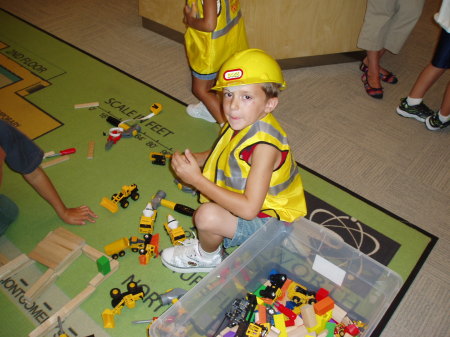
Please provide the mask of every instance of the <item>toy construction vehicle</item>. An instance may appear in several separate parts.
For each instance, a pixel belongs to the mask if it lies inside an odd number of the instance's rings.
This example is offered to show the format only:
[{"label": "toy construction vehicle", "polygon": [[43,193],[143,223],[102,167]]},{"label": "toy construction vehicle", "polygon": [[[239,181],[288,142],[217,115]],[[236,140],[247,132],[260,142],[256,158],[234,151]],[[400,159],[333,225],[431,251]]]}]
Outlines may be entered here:
[{"label": "toy construction vehicle", "polygon": [[186,234],[184,230],[179,224],[177,220],[172,216],[168,214],[168,219],[166,223],[164,223],[164,226],[170,238],[173,245],[181,245],[184,240],[186,240]]},{"label": "toy construction vehicle", "polygon": [[119,210],[118,205],[119,203],[123,209],[129,206],[128,198],[131,197],[131,199],[135,201],[139,199],[138,187],[137,188],[137,184],[127,185],[122,186],[121,192],[117,194],[113,194],[110,200],[104,196],[99,204],[104,207],[113,213],[115,213]]},{"label": "toy construction vehicle", "polygon": [[152,234],[154,229],[154,223],[156,219],[157,215],[157,210],[153,210],[151,203],[148,203],[146,207],[143,211],[143,215],[140,217],[139,230],[140,233],[148,234]]},{"label": "toy construction vehicle", "polygon": [[123,307],[126,306],[131,309],[136,306],[136,301],[142,299],[144,296],[144,294],[142,286],[138,286],[136,282],[131,281],[127,285],[127,292],[121,293],[120,289],[116,288],[111,289],[110,294],[112,298],[111,302],[113,309],[105,309],[102,314],[103,323],[105,328],[114,328],[115,326],[114,317],[116,314],[120,314]]},{"label": "toy construction vehicle", "polygon": [[125,250],[130,248],[133,252],[137,252],[142,249],[143,249],[148,241],[149,243],[152,235],[146,234],[143,240],[135,236],[132,236],[128,238],[124,237],[117,240],[105,246],[104,249],[105,253],[110,256],[114,259],[119,259],[117,258],[125,255]]},{"label": "toy construction vehicle", "polygon": [[124,237],[124,238],[119,239],[105,246],[104,249],[105,253],[110,256],[114,259],[118,259],[118,257],[121,257],[125,255],[125,250],[129,248],[130,246],[130,242],[128,238]]},{"label": "toy construction vehicle", "polygon": [[167,161],[168,158],[169,160],[172,156],[170,154],[166,154],[154,152],[151,152],[149,155],[150,161],[151,159],[152,164],[156,165],[165,166]]},{"label": "toy construction vehicle", "polygon": [[149,263],[150,259],[154,256],[154,257],[158,257],[159,255],[159,234],[153,234],[155,235],[147,234],[145,236],[144,234],[145,241],[145,247],[139,250],[140,257],[139,255],[139,260],[140,264],[145,265]]}]

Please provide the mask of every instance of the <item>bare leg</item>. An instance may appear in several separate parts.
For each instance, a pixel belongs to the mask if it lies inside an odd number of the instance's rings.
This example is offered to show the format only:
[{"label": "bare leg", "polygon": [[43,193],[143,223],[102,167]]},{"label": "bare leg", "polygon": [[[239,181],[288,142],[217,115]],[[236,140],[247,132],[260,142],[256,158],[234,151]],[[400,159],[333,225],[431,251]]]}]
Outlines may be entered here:
[{"label": "bare leg", "polygon": [[[386,50],[387,49],[382,49],[378,51],[378,59],[379,73],[384,74],[382,75],[387,75],[391,72],[382,67],[381,66],[380,62],[383,55],[385,54]],[[363,59],[363,62],[366,66],[369,63],[368,56],[367,56]]]},{"label": "bare leg", "polygon": [[446,69],[434,67],[431,63],[428,66],[424,68],[422,72],[419,75],[416,81],[409,94],[409,97],[414,98],[423,98],[427,92],[431,87],[440,77],[444,73]]},{"label": "bare leg", "polygon": [[368,77],[367,81],[372,88],[381,88],[380,77],[379,78],[380,68],[380,58],[384,53],[383,49],[379,51],[367,51],[367,55],[363,62],[365,61],[368,67],[367,77]]},{"label": "bare leg", "polygon": [[206,203],[201,205],[195,214],[194,219],[201,248],[207,252],[215,252],[221,244],[224,238],[232,238],[236,232],[238,219],[232,214],[215,203]]},{"label": "bare leg", "polygon": [[225,120],[222,113],[220,102],[215,92],[210,90],[214,86],[215,80],[203,80],[196,77],[192,75],[192,91],[195,96],[204,104],[219,124],[223,123]]},{"label": "bare leg", "polygon": [[440,112],[442,116],[449,116],[450,114],[450,82],[449,82],[446,89],[442,103],[440,108]]}]

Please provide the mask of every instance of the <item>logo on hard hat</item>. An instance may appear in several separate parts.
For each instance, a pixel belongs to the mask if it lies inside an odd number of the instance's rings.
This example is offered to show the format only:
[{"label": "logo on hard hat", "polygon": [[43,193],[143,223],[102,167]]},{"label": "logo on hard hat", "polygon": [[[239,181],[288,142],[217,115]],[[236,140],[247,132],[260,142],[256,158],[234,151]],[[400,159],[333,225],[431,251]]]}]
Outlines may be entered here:
[{"label": "logo on hard hat", "polygon": [[243,75],[243,70],[241,69],[231,69],[233,70],[228,70],[224,72],[223,76],[224,80],[228,80],[226,81],[240,79]]}]

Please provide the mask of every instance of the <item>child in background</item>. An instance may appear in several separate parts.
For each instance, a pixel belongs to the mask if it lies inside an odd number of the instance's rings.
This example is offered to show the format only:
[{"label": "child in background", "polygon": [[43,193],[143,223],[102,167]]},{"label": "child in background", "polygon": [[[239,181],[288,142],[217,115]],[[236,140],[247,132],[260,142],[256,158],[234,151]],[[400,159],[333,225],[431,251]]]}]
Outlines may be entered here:
[{"label": "child in background", "polygon": [[[1,120],[0,121],[0,186],[2,179],[2,170],[4,160],[12,170],[22,174],[24,178],[38,193],[43,198],[52,206],[59,217],[66,223],[76,225],[83,225],[88,221],[93,223],[98,216],[87,206],[82,206],[75,208],[67,208],[61,199],[58,193],[49,178],[40,166],[44,155],[43,151],[26,136],[12,126]],[[14,221],[18,214],[18,209],[14,202],[4,195],[0,194],[0,236],[4,233],[10,224]]]},{"label": "child in background", "polygon": [[263,51],[256,49],[249,49],[237,53],[225,62],[220,71],[217,83],[213,90],[221,91],[223,95],[223,110],[227,121],[213,150],[200,153],[193,153],[187,148],[183,154],[176,152],[172,158],[172,167],[176,175],[185,183],[195,188],[201,193],[200,200],[201,204],[193,216],[199,239],[186,240],[183,246],[176,246],[165,249],[161,255],[163,264],[173,271],[184,273],[210,271],[224,259],[222,243],[225,248],[240,245],[270,219],[286,222],[291,222],[307,213],[303,187],[296,163],[293,158],[286,134],[272,113],[278,104],[278,94],[286,85],[280,68],[277,62]]},{"label": "child in background", "polygon": [[432,131],[442,129],[450,125],[450,81],[448,84],[439,110],[434,112],[423,102],[423,98],[428,91],[433,85],[450,67],[450,0],[443,0],[440,10],[435,16],[436,22],[442,27],[440,37],[430,64],[425,67],[419,75],[407,98],[402,98],[400,104],[396,110],[399,115],[406,117],[413,118],[421,122],[425,122],[426,128]]},{"label": "child in background", "polygon": [[223,62],[236,52],[249,48],[240,8],[240,0],[189,0],[184,9],[184,21],[187,26],[185,37],[185,47],[192,74],[192,93],[201,101],[197,104],[187,106],[187,112],[190,116],[221,124],[225,121],[221,109],[219,100],[215,92],[211,91],[216,79],[217,73]]}]

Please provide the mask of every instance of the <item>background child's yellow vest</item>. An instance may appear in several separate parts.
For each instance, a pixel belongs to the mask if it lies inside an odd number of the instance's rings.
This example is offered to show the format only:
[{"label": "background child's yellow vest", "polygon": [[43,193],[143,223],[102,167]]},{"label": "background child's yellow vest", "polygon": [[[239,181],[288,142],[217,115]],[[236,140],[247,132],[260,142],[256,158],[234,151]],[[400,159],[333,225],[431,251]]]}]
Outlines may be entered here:
[{"label": "background child's yellow vest", "polygon": [[[236,52],[243,50],[248,48],[247,38],[243,18],[242,20],[239,0],[217,0],[218,6],[218,16],[216,29],[212,32],[204,32],[188,27],[185,36],[185,43],[186,51],[191,69],[200,74],[209,74],[218,72],[223,62]],[[189,3],[196,3],[198,12],[196,17],[203,18],[203,5],[201,0],[193,0]]]}]

